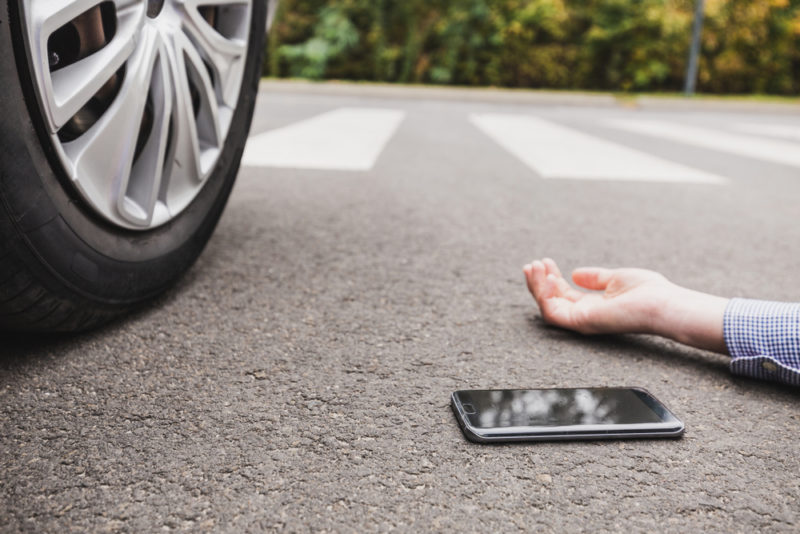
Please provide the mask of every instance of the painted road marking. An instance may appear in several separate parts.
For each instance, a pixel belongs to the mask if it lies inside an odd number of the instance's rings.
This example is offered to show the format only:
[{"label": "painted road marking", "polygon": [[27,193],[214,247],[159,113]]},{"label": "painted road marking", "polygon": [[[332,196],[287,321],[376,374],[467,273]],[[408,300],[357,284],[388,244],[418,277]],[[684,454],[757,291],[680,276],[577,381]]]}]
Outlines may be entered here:
[{"label": "painted road marking", "polygon": [[609,125],[624,130],[719,151],[752,158],[791,166],[800,167],[800,151],[795,143],[752,136],[733,134],[718,130],[688,125],[651,120],[635,120],[623,119],[608,121]]},{"label": "painted road marking", "polygon": [[598,138],[536,117],[504,114],[473,114],[470,119],[478,128],[544,178],[567,179],[643,181],[648,182],[688,182],[714,184],[726,183],[725,178],[653,156],[643,152]]},{"label": "painted road marking", "polygon": [[736,124],[734,128],[739,131],[750,134],[761,135],[772,137],[778,137],[796,141],[800,141],[800,126],[796,126],[783,124],[772,124],[764,123],[760,124],[752,123]]},{"label": "painted road marking", "polygon": [[392,109],[360,108],[340,108],[287,126],[252,136],[248,141],[243,155],[242,164],[250,166],[333,170],[364,171],[372,169],[381,153],[407,114],[403,111]]}]

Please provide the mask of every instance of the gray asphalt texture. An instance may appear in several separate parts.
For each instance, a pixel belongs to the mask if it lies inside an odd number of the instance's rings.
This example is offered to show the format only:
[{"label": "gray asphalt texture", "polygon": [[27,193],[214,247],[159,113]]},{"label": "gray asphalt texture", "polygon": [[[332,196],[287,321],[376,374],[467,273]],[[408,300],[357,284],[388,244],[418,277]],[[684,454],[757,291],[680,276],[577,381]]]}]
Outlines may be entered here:
[{"label": "gray asphalt texture", "polygon": [[[0,373],[0,530],[45,532],[210,530],[219,531],[582,531],[735,532],[796,531],[800,522],[800,391],[730,375],[726,358],[647,336],[584,337],[545,326],[524,285],[521,266],[536,257],[552,256],[567,270],[586,264],[652,267],[683,285],[723,295],[800,301],[799,169],[603,128],[599,118],[652,117],[717,127],[736,121],[796,124],[797,115],[657,110],[413,99],[273,93],[262,93],[252,128],[257,133],[343,106],[405,109],[409,113],[371,172],[243,168],[226,212],[204,254],[178,286],[149,308],[97,331],[73,337],[3,339]],[[482,446],[465,441],[448,405],[451,391],[469,388],[609,386],[643,386],[667,404],[687,424],[684,439],[553,443]],[[730,177],[728,186],[543,180],[468,123],[468,112],[493,111],[536,115],[660,156]]]}]

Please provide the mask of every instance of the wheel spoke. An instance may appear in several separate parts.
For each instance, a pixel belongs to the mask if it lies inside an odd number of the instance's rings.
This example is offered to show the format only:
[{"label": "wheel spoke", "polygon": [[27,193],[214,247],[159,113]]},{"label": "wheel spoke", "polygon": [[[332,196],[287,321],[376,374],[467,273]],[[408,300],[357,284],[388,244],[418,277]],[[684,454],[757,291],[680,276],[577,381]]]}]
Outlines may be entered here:
[{"label": "wheel spoke", "polygon": [[175,93],[173,120],[175,124],[173,141],[174,149],[173,161],[165,175],[168,187],[162,187],[162,200],[168,206],[170,213],[176,213],[183,209],[194,196],[186,193],[196,189],[198,181],[204,181],[212,169],[220,149],[219,110],[214,90],[204,64],[190,41],[182,34],[176,34],[173,41],[174,55],[171,62]]},{"label": "wheel spoke", "polygon": [[36,0],[30,3],[29,14],[30,26],[38,29],[38,33],[42,34],[45,38],[56,29],[98,4],[98,0]]},{"label": "wheel spoke", "polygon": [[[185,4],[186,14],[184,30],[203,57],[210,65],[219,84],[220,97],[225,106],[233,107],[238,97],[241,76],[244,66],[247,49],[246,34],[241,37],[241,30],[232,27],[229,38],[225,36],[209,24],[197,8],[210,5],[217,6],[222,10],[240,9],[249,11],[248,1],[240,0],[187,0]],[[246,28],[249,23],[248,17],[238,17],[237,22]]]},{"label": "wheel spoke", "polygon": [[69,171],[74,182],[81,192],[93,202],[109,210],[120,212],[131,222],[142,224],[150,217],[125,199],[138,136],[147,99],[147,92],[141,89],[151,87],[151,79],[158,56],[160,38],[156,32],[145,30],[135,52],[128,61],[125,79],[114,102],[102,117],[83,135],[74,141],[62,145],[72,165]]},{"label": "wheel spoke", "polygon": [[[45,41],[57,29],[90,9],[100,4],[103,0],[32,0],[28,9],[29,28],[33,29],[38,36],[37,41],[42,37]],[[141,4],[140,0],[114,0],[114,5],[116,10],[120,12]]]},{"label": "wheel spoke", "polygon": [[133,166],[119,209],[133,224],[150,225],[153,219],[163,174],[165,158],[169,135],[169,128],[174,96],[166,50],[160,46],[157,60],[153,63],[148,105],[151,107],[149,115],[152,119],[152,124],[146,141]]},{"label": "wheel spoke", "polygon": [[[134,37],[139,25],[131,23],[124,26],[115,36],[110,43],[99,51],[80,61],[65,68],[52,73],[53,95],[53,121],[56,128],[61,127],[90,100],[131,55],[137,46]],[[137,14],[132,14],[128,17],[137,18]],[[134,22],[129,19],[125,22]]]},{"label": "wheel spoke", "polygon": [[98,51],[64,68],[51,73],[43,69],[49,62],[47,43],[50,35],[62,26],[93,7],[99,4],[98,0],[80,0],[76,2],[41,0],[34,4],[32,15],[34,21],[33,30],[38,36],[38,61],[34,61],[34,67],[38,69],[43,82],[49,89],[45,103],[51,131],[55,133],[81,109],[101,88],[132,54],[136,46],[136,38],[142,27],[144,16],[144,5],[130,1],[117,3],[117,24],[115,36]]}]

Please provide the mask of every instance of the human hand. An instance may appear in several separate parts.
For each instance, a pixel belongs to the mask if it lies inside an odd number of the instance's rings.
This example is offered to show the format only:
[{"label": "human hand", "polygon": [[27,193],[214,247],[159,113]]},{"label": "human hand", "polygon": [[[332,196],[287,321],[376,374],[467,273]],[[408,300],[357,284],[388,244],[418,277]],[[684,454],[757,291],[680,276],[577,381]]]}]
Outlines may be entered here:
[{"label": "human hand", "polygon": [[575,270],[571,278],[580,287],[603,293],[582,291],[571,287],[563,277],[557,265],[552,259],[547,258],[541,261],[535,261],[524,267],[528,288],[539,306],[544,320],[553,325],[587,334],[632,332],[639,333],[652,333],[656,310],[667,300],[677,287],[672,284],[661,274],[643,269],[611,269],[588,267]]},{"label": "human hand", "polygon": [[528,288],[539,306],[544,320],[553,325],[587,334],[614,333],[646,333],[662,335],[693,346],[719,352],[726,352],[722,331],[722,318],[728,300],[679,287],[655,271],[633,268],[611,269],[588,267],[576,269],[572,275],[573,281],[579,286],[593,292],[582,291],[569,285],[552,259],[547,258],[524,266]]}]

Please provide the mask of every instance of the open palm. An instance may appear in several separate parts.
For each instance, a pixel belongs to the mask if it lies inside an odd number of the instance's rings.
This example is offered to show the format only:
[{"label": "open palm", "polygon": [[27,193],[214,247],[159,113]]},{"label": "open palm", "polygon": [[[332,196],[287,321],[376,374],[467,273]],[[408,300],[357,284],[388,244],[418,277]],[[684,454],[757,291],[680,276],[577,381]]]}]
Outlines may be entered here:
[{"label": "open palm", "polygon": [[652,319],[659,305],[668,298],[674,287],[663,275],[649,270],[628,268],[622,269],[609,269],[592,267],[580,268],[573,272],[572,279],[579,286],[592,292],[575,289],[565,280],[555,262],[548,258],[541,261],[535,261],[525,266],[524,270],[528,287],[540,308],[544,320],[553,325],[587,334],[632,332],[645,333],[654,331]]}]

